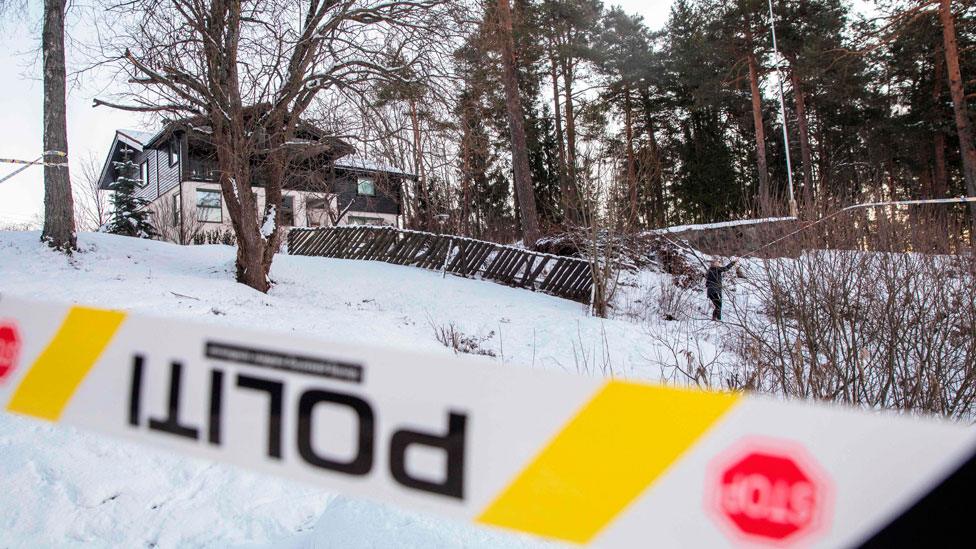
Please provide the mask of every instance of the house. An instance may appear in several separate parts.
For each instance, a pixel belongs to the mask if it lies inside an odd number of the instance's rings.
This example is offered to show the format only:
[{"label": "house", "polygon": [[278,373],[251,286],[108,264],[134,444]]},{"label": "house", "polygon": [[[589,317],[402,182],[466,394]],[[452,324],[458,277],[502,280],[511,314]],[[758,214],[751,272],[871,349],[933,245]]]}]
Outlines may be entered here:
[{"label": "house", "polygon": [[[229,214],[220,191],[217,164],[208,125],[201,118],[167,122],[158,133],[121,129],[117,131],[99,177],[99,189],[109,190],[118,176],[117,163],[129,158],[140,168],[136,195],[149,201],[153,224],[164,240],[187,244],[203,234],[225,234],[232,231]],[[289,145],[297,148],[295,165],[283,187],[282,225],[295,227],[370,224],[400,226],[403,186],[415,176],[388,165],[354,156],[355,149],[344,141],[327,135],[310,125],[302,123]],[[263,167],[254,165],[252,183],[258,198],[258,212],[264,212],[264,188],[267,177]]]}]

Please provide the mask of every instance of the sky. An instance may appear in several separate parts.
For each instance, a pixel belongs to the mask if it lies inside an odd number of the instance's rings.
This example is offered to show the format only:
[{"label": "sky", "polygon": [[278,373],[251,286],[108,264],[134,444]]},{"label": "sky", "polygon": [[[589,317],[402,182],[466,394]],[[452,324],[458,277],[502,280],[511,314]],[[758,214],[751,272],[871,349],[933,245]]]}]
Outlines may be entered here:
[{"label": "sky", "polygon": [[[37,51],[40,39],[39,13],[32,13],[24,17],[6,17],[0,28],[0,104],[4,123],[0,135],[0,158],[34,160],[42,153],[42,131],[43,114],[42,105],[41,61]],[[72,180],[82,176],[81,164],[92,154],[101,166],[117,128],[143,128],[145,116],[101,107],[92,108],[92,99],[103,91],[104,84],[90,78],[69,87],[67,102],[68,150]],[[0,225],[12,223],[38,223],[43,211],[43,169],[37,165],[0,184]],[[606,3],[621,5],[628,13],[640,13],[652,30],[664,27],[672,0],[619,0]],[[12,164],[0,163],[0,178],[20,167]],[[71,29],[76,33],[86,29]]]}]

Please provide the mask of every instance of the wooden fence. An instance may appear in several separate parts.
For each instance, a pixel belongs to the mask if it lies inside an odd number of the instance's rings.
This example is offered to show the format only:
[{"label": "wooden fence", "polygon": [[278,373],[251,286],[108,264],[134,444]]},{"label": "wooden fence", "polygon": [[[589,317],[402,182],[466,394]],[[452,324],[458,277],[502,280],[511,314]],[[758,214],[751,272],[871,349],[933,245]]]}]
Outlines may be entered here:
[{"label": "wooden fence", "polygon": [[326,228],[294,228],[288,234],[289,254],[347,259],[382,261],[399,265],[406,265],[451,273],[459,276],[485,279],[509,286],[529,289],[583,302],[589,302],[592,282],[589,262],[578,258],[558,256],[462,237],[374,226],[343,226]]}]

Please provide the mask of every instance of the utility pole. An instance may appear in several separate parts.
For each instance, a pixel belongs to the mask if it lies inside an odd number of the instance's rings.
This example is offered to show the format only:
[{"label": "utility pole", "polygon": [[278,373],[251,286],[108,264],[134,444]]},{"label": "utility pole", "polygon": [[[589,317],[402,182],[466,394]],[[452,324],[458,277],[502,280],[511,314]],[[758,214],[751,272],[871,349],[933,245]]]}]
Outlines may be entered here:
[{"label": "utility pole", "polygon": [[768,0],[772,38],[779,91],[779,100],[782,119],[783,136],[786,158],[788,182],[788,197],[790,216],[795,217],[798,215],[797,205],[795,201],[789,138],[788,133],[787,118],[785,104],[783,78],[781,64],[781,58],[778,49],[775,26],[775,18],[772,0]]}]

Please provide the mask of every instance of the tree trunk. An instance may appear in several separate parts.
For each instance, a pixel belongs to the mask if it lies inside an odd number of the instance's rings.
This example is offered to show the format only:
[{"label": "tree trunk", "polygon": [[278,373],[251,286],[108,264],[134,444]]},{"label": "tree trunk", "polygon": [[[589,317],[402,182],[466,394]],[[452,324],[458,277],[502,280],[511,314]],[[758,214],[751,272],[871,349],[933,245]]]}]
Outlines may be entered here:
[{"label": "tree trunk", "polygon": [[551,57],[550,62],[553,96],[553,108],[555,137],[557,142],[557,149],[559,166],[560,200],[565,220],[571,220],[571,212],[574,208],[573,199],[575,192],[568,175],[566,146],[564,139],[558,80],[558,72],[555,57]]},{"label": "tree trunk", "polygon": [[415,208],[415,214],[424,219],[416,219],[415,223],[419,226],[427,230],[431,228],[432,221],[430,213],[430,197],[427,183],[426,170],[423,160],[421,135],[417,105],[415,100],[411,98],[409,103],[412,131],[414,155],[414,162],[418,177],[417,182],[417,186],[418,202],[422,200],[421,207]]},{"label": "tree trunk", "polygon": [[946,143],[945,136],[941,123],[943,111],[941,107],[944,82],[942,75],[945,70],[945,61],[944,48],[939,45],[935,54],[934,73],[934,83],[932,95],[936,111],[935,115],[937,127],[933,137],[933,145],[934,149],[933,160],[933,173],[932,197],[937,198],[948,197],[949,191],[945,152]]},{"label": "tree trunk", "polygon": [[663,227],[667,225],[667,210],[664,199],[664,182],[660,150],[654,131],[653,127],[648,120],[647,129],[647,133],[654,160],[655,170],[653,191],[654,189],[655,205],[654,218],[656,226]]},{"label": "tree trunk", "polygon": [[[941,0],[940,11],[940,16],[943,28],[943,35],[946,63],[950,90],[953,103],[956,124],[963,164],[963,168],[968,196],[976,196],[976,145],[974,145],[972,125],[967,108],[964,87],[960,69],[958,48],[953,15],[951,9],[951,0]],[[970,210],[974,226],[976,226],[976,204],[970,203]]]},{"label": "tree trunk", "polygon": [[944,198],[949,196],[945,150],[946,148],[946,142],[945,135],[942,131],[938,131],[934,136],[933,141],[934,155],[934,166],[933,173],[934,177],[933,186],[933,198]]},{"label": "tree trunk", "polygon": [[470,226],[471,204],[470,184],[472,177],[472,172],[470,159],[472,152],[470,131],[466,113],[462,114],[460,122],[462,131],[461,144],[462,171],[461,176],[462,194],[460,208],[460,224],[461,234],[465,236],[471,236]]},{"label": "tree trunk", "polygon": [[539,225],[527,151],[523,109],[518,88],[515,60],[512,15],[509,0],[498,0],[497,5],[499,13],[501,51],[504,70],[504,83],[506,98],[506,106],[511,137],[514,179],[514,185],[521,214],[520,218],[524,245],[533,250],[541,236]]},{"label": "tree trunk", "polygon": [[45,218],[41,239],[53,248],[67,252],[76,248],[74,209],[68,165],[68,149],[66,123],[66,67],[64,43],[64,32],[65,0],[46,0],[44,4],[44,22],[42,36],[43,62],[44,111],[43,115],[44,133],[43,139],[44,151]]},{"label": "tree trunk", "polygon": [[625,130],[627,165],[627,179],[629,199],[629,212],[628,221],[631,228],[636,229],[638,222],[638,194],[635,156],[633,144],[633,121],[631,99],[629,86],[624,85],[624,91]]},{"label": "tree trunk", "polygon": [[572,95],[572,83],[573,77],[570,63],[563,58],[561,65],[564,83],[564,105],[566,121],[566,149],[567,175],[571,192],[569,217],[571,221],[577,224],[582,221],[581,212],[582,205],[577,186],[579,183],[577,174],[575,118]]},{"label": "tree trunk", "polygon": [[812,153],[809,138],[809,128],[807,116],[807,109],[805,93],[803,89],[798,67],[795,59],[790,59],[791,79],[794,90],[799,135],[798,139],[801,152],[803,179],[803,185],[802,196],[808,205],[812,205],[814,197],[812,170]]},{"label": "tree trunk", "polygon": [[759,83],[757,62],[754,51],[751,23],[745,18],[745,28],[748,52],[747,56],[752,102],[758,176],[758,199],[759,212],[764,216],[768,214],[771,205],[768,175],[768,169],[766,152],[764,126],[762,112],[762,98]]},{"label": "tree trunk", "polygon": [[[265,264],[267,241],[262,231],[266,215],[258,217],[257,198],[252,186],[253,175],[250,163],[254,146],[246,136],[240,102],[232,101],[233,105],[229,110],[229,119],[219,111],[211,113],[210,119],[214,121],[213,137],[220,174],[221,193],[237,237],[236,280],[261,292],[267,292],[270,288],[268,273],[270,262]],[[275,198],[270,180],[266,190],[265,211]],[[280,186],[276,195],[280,204]]]}]

